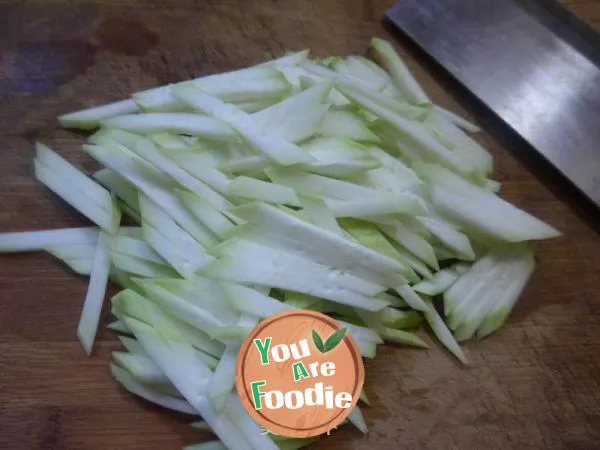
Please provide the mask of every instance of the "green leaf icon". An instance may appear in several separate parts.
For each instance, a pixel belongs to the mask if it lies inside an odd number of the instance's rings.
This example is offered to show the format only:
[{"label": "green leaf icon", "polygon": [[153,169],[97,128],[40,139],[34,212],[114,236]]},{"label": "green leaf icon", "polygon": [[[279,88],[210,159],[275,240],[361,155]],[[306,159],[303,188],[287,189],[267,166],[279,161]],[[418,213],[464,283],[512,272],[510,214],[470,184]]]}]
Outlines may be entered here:
[{"label": "green leaf icon", "polygon": [[313,329],[312,331],[312,335],[313,341],[318,350],[322,353],[324,353],[324,345],[322,340],[320,336],[317,332],[317,331]]},{"label": "green leaf icon", "polygon": [[344,337],[346,333],[346,328],[341,328],[333,333],[327,340],[324,345],[324,348],[323,353],[326,353],[332,350],[341,342]]},{"label": "green leaf icon", "polygon": [[319,334],[314,330],[312,330],[312,335],[313,341],[318,350],[322,353],[326,353],[334,349],[342,340],[346,333],[347,329],[345,328],[341,328],[333,333],[326,341],[325,344]]}]

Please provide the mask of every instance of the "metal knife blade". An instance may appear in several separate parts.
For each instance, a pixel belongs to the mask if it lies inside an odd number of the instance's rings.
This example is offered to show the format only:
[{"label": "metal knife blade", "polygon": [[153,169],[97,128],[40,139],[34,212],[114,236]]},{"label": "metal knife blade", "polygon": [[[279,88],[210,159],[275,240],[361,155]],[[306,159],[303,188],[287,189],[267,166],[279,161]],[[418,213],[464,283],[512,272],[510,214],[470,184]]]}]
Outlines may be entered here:
[{"label": "metal knife blade", "polygon": [[[536,149],[597,205],[600,206],[600,70],[594,63],[595,58],[592,52],[597,46],[589,45],[586,50],[572,46],[573,40],[568,41],[547,27],[548,22],[535,17],[536,8],[524,7],[524,3],[513,0],[402,0],[385,14],[389,19]],[[584,36],[573,27],[573,15],[561,24],[589,44],[589,37],[597,34]],[[561,8],[553,7],[552,11],[554,20]]]}]

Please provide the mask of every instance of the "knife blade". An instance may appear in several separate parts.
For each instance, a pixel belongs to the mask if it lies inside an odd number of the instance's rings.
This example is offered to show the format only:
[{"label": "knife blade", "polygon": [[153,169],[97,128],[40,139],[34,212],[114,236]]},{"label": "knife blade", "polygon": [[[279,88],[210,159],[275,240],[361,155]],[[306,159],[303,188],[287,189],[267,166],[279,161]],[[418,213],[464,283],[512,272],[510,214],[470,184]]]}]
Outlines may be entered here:
[{"label": "knife blade", "polygon": [[[553,1],[551,9],[540,5],[545,2],[506,0],[402,0],[386,13],[386,17],[448,71],[457,80],[511,127],[560,171],[595,204],[600,206],[600,69],[593,63],[598,60],[598,35]],[[561,32],[553,31],[550,25],[552,21],[560,24]],[[542,20],[542,11],[552,12]]]}]

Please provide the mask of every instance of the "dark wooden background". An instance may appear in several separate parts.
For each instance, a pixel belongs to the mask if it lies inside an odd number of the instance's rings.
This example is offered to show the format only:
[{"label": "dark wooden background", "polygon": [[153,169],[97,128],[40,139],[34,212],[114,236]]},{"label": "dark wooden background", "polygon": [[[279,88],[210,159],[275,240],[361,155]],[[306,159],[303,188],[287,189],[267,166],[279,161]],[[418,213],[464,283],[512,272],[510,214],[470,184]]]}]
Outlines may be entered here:
[{"label": "dark wooden background", "polygon": [[[382,348],[376,360],[367,362],[366,390],[374,405],[363,409],[371,432],[364,437],[348,426],[315,446],[332,449],[402,448],[461,449],[591,449],[600,447],[600,265],[600,215],[529,151],[489,119],[403,40],[399,48],[434,99],[457,111],[474,113],[492,133],[479,135],[482,142],[491,148],[496,160],[496,178],[504,183],[503,196],[562,230],[565,237],[536,245],[539,264],[532,282],[506,328],[490,339],[465,345],[471,365],[462,369],[434,342],[428,352],[389,346]],[[55,116],[74,109],[118,99],[143,88],[256,63],[291,49],[313,48],[315,56],[364,54],[371,36],[391,37],[380,21],[391,0],[270,0],[174,1],[129,0],[26,0],[0,3],[0,231],[29,230],[85,225],[85,221],[33,179],[31,142],[40,138],[89,171],[98,167],[78,150],[83,137],[58,129]],[[102,329],[93,357],[86,358],[74,336],[87,281],[70,273],[46,254],[0,256],[0,449],[172,449],[207,438],[189,427],[189,418],[164,411],[125,393],[111,380],[108,370],[109,352],[118,347],[114,335]],[[600,24],[599,0],[570,0],[568,5],[597,28]]]}]

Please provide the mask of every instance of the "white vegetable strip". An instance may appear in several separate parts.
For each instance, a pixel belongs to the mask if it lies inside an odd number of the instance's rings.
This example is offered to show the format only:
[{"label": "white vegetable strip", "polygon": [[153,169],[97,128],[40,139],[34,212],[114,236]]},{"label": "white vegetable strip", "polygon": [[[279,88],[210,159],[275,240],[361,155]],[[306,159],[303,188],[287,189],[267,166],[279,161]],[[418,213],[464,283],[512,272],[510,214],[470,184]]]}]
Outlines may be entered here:
[{"label": "white vegetable strip", "polygon": [[140,136],[120,130],[110,130],[110,137],[114,139],[121,144],[137,155],[165,173],[183,186],[199,196],[204,198],[220,210],[228,208],[232,206],[230,202],[211,188],[181,168],[171,160],[160,152],[152,142],[144,137]]},{"label": "white vegetable strip", "polygon": [[68,228],[52,230],[21,232],[16,232],[0,233],[0,253],[35,251],[40,251],[50,247],[78,245],[95,246],[98,239],[98,232],[96,228],[92,227],[83,227],[79,228]]},{"label": "white vegetable strip", "polygon": [[209,311],[195,305],[159,286],[151,283],[139,283],[147,294],[149,299],[153,301],[163,309],[169,311],[176,318],[200,330],[206,330],[232,324],[226,324]]},{"label": "white vegetable strip", "polygon": [[477,338],[481,339],[494,332],[502,326],[510,313],[532,274],[535,267],[535,261],[532,254],[530,254],[520,262],[518,267],[514,271],[514,278],[509,287],[505,290],[503,295],[497,300],[483,321],[477,332]]},{"label": "white vegetable strip", "polygon": [[390,125],[413,146],[422,154],[424,159],[439,162],[445,166],[461,174],[469,174],[475,171],[468,161],[460,160],[455,153],[437,141],[422,124],[406,119],[381,107],[369,99],[359,94],[347,92],[342,90],[349,98],[373,114],[379,117]]},{"label": "white vegetable strip", "polygon": [[412,287],[416,292],[431,296],[434,296],[440,294],[445,291],[463,274],[469,269],[469,266],[465,264],[456,264],[453,266],[442,270],[434,274],[433,278],[430,280],[424,280]]},{"label": "white vegetable strip", "polygon": [[331,283],[331,285],[346,289],[368,296],[373,296],[385,291],[385,287],[357,277],[339,270],[333,270],[328,267],[310,260],[299,257],[293,254],[256,243],[249,240],[234,237],[209,250],[211,254],[217,256],[228,256],[234,258],[240,258],[255,259],[267,268],[272,265],[273,270],[297,272],[299,276],[311,278],[316,283],[320,281],[325,284]]},{"label": "white vegetable strip", "polygon": [[246,140],[260,152],[272,158],[283,165],[288,165],[306,162],[310,162],[312,158],[295,145],[273,134],[270,135],[262,129],[250,115],[232,105],[225,104],[220,100],[207,94],[198,87],[190,85],[171,87],[173,93],[182,101],[204,113],[220,119],[234,127],[242,136]]},{"label": "white vegetable strip", "polygon": [[[370,61],[363,58],[349,55],[346,59],[333,66],[337,71],[348,74],[353,77],[359,79],[364,83],[370,85],[375,89],[379,91],[388,93],[400,100],[404,100],[403,96],[393,83],[390,76],[378,66]],[[374,64],[377,70],[372,69]],[[369,61],[370,64],[364,62]]]},{"label": "white vegetable strip", "polygon": [[139,381],[143,383],[169,383],[168,379],[160,369],[153,361],[150,357],[144,354],[123,352],[113,352],[112,354],[114,361],[127,370]]},{"label": "white vegetable strip", "polygon": [[377,298],[379,298],[387,302],[391,307],[402,308],[406,308],[409,306],[408,305],[405,300],[404,301],[401,297],[394,295],[393,295],[387,292],[383,292],[385,293],[378,294]]},{"label": "white vegetable strip", "polygon": [[401,261],[415,272],[426,279],[431,279],[433,276],[431,269],[423,262],[412,253],[399,243],[395,241],[391,241],[394,248],[400,257]]},{"label": "white vegetable strip", "polygon": [[460,277],[444,294],[444,314],[447,316],[451,314],[456,306],[471,292],[474,286],[478,284],[481,279],[493,268],[496,262],[493,254],[487,254],[474,263],[469,270]]},{"label": "white vegetable strip", "polygon": [[[242,80],[232,83],[215,83],[214,86],[206,86],[206,91],[212,95],[219,98],[225,102],[239,104],[239,103],[246,104],[250,102],[263,102],[267,99],[276,101],[290,93],[290,85],[282,74],[276,70],[272,70],[267,73],[265,77]],[[196,83],[203,89],[202,83]]]},{"label": "white vegetable strip", "polygon": [[369,148],[370,154],[379,161],[381,168],[369,171],[365,175],[366,182],[373,188],[385,192],[401,193],[407,191],[419,194],[422,188],[423,182],[412,169],[380,148],[374,146]]},{"label": "white vegetable strip", "polygon": [[44,250],[56,257],[63,260],[68,259],[93,259],[96,248],[96,244],[74,244],[72,245],[61,245],[57,246],[47,247]]},{"label": "white vegetable strip", "polygon": [[398,220],[393,226],[385,225],[379,225],[379,228],[389,237],[402,245],[412,253],[431,267],[437,270],[439,266],[432,247],[426,240],[406,227]]},{"label": "white vegetable strip", "polygon": [[67,180],[78,187],[76,188],[92,202],[110,214],[113,207],[110,193],[104,188],[95,182],[66,160],[46,146],[36,141],[36,160],[48,167]]},{"label": "white vegetable strip", "polygon": [[456,330],[478,303],[485,303],[487,298],[493,290],[496,285],[505,273],[509,263],[505,259],[504,255],[492,254],[494,260],[493,267],[482,276],[471,288],[468,294],[462,297],[455,305],[451,312],[446,314],[446,322],[451,330]]},{"label": "white vegetable strip", "polygon": [[303,209],[310,217],[311,221],[317,226],[333,233],[343,236],[345,236],[344,232],[338,223],[333,212],[321,198],[312,196],[306,196],[300,195],[298,198]]},{"label": "white vegetable strip", "polygon": [[430,198],[440,213],[461,225],[465,230],[470,230],[493,239],[514,242],[555,237],[561,235],[558,231],[487,191],[481,190],[490,195],[483,196],[478,194],[476,198],[466,197],[440,185],[430,186]]},{"label": "white vegetable strip", "polygon": [[128,99],[100,106],[82,110],[63,115],[58,118],[59,122],[63,127],[70,128],[92,129],[97,127],[100,121],[110,117],[138,112],[140,107],[132,100]]},{"label": "white vegetable strip", "polygon": [[[163,318],[152,309],[150,315],[153,320],[157,333],[153,335],[147,332],[153,329],[143,329],[143,324],[136,321],[131,325],[142,344],[151,355],[177,388],[194,406],[201,414],[204,420],[208,422],[215,433],[229,446],[235,449],[249,447],[238,447],[242,442],[236,443],[234,439],[236,433],[240,432],[249,443],[253,444],[255,449],[271,448],[272,442],[257,432],[258,427],[253,421],[248,421],[247,414],[240,414],[237,408],[232,412],[229,404],[226,413],[220,416],[217,415],[205,397],[206,388],[212,376],[211,372],[198,358],[194,358],[194,351],[176,330],[166,330],[162,324]],[[178,362],[176,369],[169,363],[174,357],[166,352],[172,352]],[[154,341],[152,346],[146,345],[150,338]],[[227,431],[227,441],[221,435]]]},{"label": "white vegetable strip", "polygon": [[[523,268],[520,263],[523,259],[522,255],[521,258],[514,257],[507,261],[500,261],[501,272],[497,278],[491,283],[486,292],[471,305],[463,316],[459,319],[460,323],[454,329],[454,335],[457,341],[462,342],[471,338],[488,314],[495,303],[504,296],[512,283],[514,278],[518,275],[516,271]],[[455,314],[459,311],[455,310]],[[450,319],[446,322],[450,323]]]},{"label": "white vegetable strip", "polygon": [[356,179],[362,176],[380,166],[376,160],[372,159],[359,159],[355,160],[345,160],[326,162],[315,162],[305,168],[312,173],[342,179]]},{"label": "white vegetable strip", "polygon": [[434,106],[436,111],[440,114],[445,117],[453,123],[466,131],[473,133],[481,132],[481,128],[478,126],[458,115],[448,110],[437,105]]},{"label": "white vegetable strip", "polygon": [[359,407],[355,406],[350,413],[348,417],[348,420],[360,430],[363,434],[367,434],[368,431],[367,426],[361,411]]},{"label": "white vegetable strip", "polygon": [[342,200],[353,200],[368,197],[376,197],[380,195],[378,191],[368,188],[346,181],[338,180],[334,178],[302,172],[295,169],[282,168],[278,167],[264,170],[272,181],[279,184],[291,187],[301,194],[318,196],[326,198],[336,198]]},{"label": "white vegetable strip", "polygon": [[388,73],[372,61],[366,58],[358,56],[348,56],[345,61],[346,66],[349,75],[355,78],[363,80],[364,83],[374,87],[379,86],[378,90],[387,96],[397,99],[404,103],[406,100]]},{"label": "white vegetable strip", "polygon": [[373,74],[378,76],[382,78],[391,83],[393,83],[392,77],[381,67],[376,63],[370,59],[362,56],[353,56],[357,59],[370,68]]},{"label": "white vegetable strip", "polygon": [[260,225],[264,230],[269,232],[270,238],[277,242],[282,243],[294,253],[327,266],[336,268],[373,282],[386,285],[380,280],[388,280],[392,286],[405,282],[404,278],[398,274],[403,270],[401,264],[368,248],[296,218],[267,204],[253,204],[236,208],[235,214],[244,220]]},{"label": "white vegetable strip", "polygon": [[116,251],[110,251],[110,258],[115,267],[130,274],[139,276],[152,278],[157,277],[168,277],[177,275],[177,273],[170,267],[164,264],[159,264],[146,260],[138,258],[134,256]]},{"label": "white vegetable strip", "polygon": [[386,307],[377,314],[383,325],[395,329],[404,329],[413,328],[419,325],[422,321],[422,315],[416,311],[404,311],[390,307]]},{"label": "white vegetable strip", "polygon": [[269,66],[273,66],[277,68],[297,66],[306,60],[309,54],[310,50],[309,49],[305,49],[300,51],[287,54],[284,56],[261,64],[257,67]]},{"label": "white vegetable strip", "polygon": [[356,340],[356,343],[362,358],[367,358],[372,359],[376,357],[377,349],[377,344],[372,342]]},{"label": "white vegetable strip", "polygon": [[436,257],[440,262],[449,260],[457,258],[457,255],[450,250],[440,245],[433,244],[432,246],[434,250]]},{"label": "white vegetable strip", "polygon": [[225,324],[234,324],[238,321],[240,316],[230,305],[225,294],[217,281],[197,275],[191,281],[180,279],[143,280],[139,283],[143,286],[153,286],[161,288],[178,297],[198,307],[211,314]]},{"label": "white vegetable strip", "polygon": [[[297,72],[295,78],[300,89],[307,89],[321,83],[328,81],[329,76],[320,76],[313,73],[310,73],[301,67],[294,68]],[[327,101],[334,107],[347,107],[352,103],[345,97],[334,87],[329,94]]]},{"label": "white vegetable strip", "polygon": [[293,189],[286,186],[270,183],[244,176],[239,176],[231,181],[229,189],[232,196],[253,200],[261,200],[268,203],[283,204],[295,206],[300,206],[300,202]]},{"label": "white vegetable strip", "polygon": [[362,80],[353,77],[346,74],[342,74],[320,66],[310,63],[305,63],[301,66],[310,73],[316,75],[335,80],[337,82],[336,87],[344,96],[349,97],[351,92],[363,96],[392,114],[401,117],[405,117],[410,120],[421,120],[425,118],[428,113],[428,109],[412,105],[402,100],[392,98],[374,89]]},{"label": "white vegetable strip", "polygon": [[[277,73],[273,68],[256,66],[225,73],[211,75],[184,82],[178,84],[194,84],[214,95],[235,98],[239,101],[248,100],[259,100],[265,97],[264,83],[261,89],[257,94],[255,86],[248,86],[247,82],[258,81],[271,78],[276,86],[266,86],[272,91],[275,87],[275,92],[270,95],[276,97],[282,93],[280,89],[289,89],[282,77],[273,81],[273,76],[277,77]],[[172,95],[169,85],[151,89],[133,94],[134,99],[145,111],[182,111],[185,105]],[[254,97],[258,94],[258,98]]]},{"label": "white vegetable strip", "polygon": [[94,178],[112,192],[139,216],[139,207],[136,189],[129,183],[112,170],[108,169],[102,169],[94,174]]},{"label": "white vegetable strip", "polygon": [[199,220],[210,230],[217,236],[222,237],[235,225],[224,215],[216,209],[206,200],[188,191],[177,189],[175,189],[175,193],[183,205]]},{"label": "white vegetable strip", "polygon": [[342,110],[330,110],[325,115],[320,124],[319,132],[322,136],[331,137],[343,137],[360,141],[378,143],[381,139],[367,127],[365,123],[357,114],[350,111]]},{"label": "white vegetable strip", "polygon": [[118,336],[120,341],[127,350],[128,352],[142,354],[147,355],[141,344],[135,339],[130,337],[124,336]]},{"label": "white vegetable strip", "polygon": [[484,189],[488,190],[491,192],[497,193],[501,190],[502,186],[503,185],[499,182],[494,180],[490,180],[488,179],[484,185]]},{"label": "white vegetable strip", "polygon": [[396,292],[403,298],[410,307],[416,310],[422,311],[426,311],[427,308],[424,302],[421,298],[413,289],[410,285],[405,284],[395,288]]},{"label": "white vegetable strip", "polygon": [[120,212],[114,203],[108,192],[104,191],[108,197],[110,209],[100,206],[92,201],[85,193],[78,189],[77,185],[73,184],[60,172],[51,167],[45,165],[36,159],[34,165],[36,177],[51,190],[65,201],[103,229],[112,232],[116,231],[120,222]]},{"label": "white vegetable strip", "polygon": [[200,136],[204,138],[217,140],[234,141],[239,139],[235,132],[228,125],[217,119],[211,117],[190,113],[141,113],[114,117],[104,120],[100,125],[107,128],[112,128],[125,130],[136,133],[149,133],[162,131]]},{"label": "white vegetable strip", "polygon": [[381,321],[378,313],[367,312],[361,311],[357,311],[359,315],[365,322],[369,328],[376,330],[381,337],[386,341],[423,348],[428,348],[428,345],[420,338],[416,334],[402,330],[393,329],[385,326]]},{"label": "white vegetable strip", "polygon": [[389,42],[379,38],[373,38],[371,41],[371,46],[375,51],[377,58],[388,71],[394,80],[397,86],[408,101],[417,105],[431,102],[406,65],[395,51]]},{"label": "white vegetable strip", "polygon": [[49,167],[44,165],[36,160],[34,162],[35,172],[37,179],[74,208],[99,226],[109,230],[114,227],[111,215],[103,209],[95,204],[91,203],[90,200],[73,185],[66,180],[56,177],[56,173]]},{"label": "white vegetable strip", "polygon": [[256,259],[235,258],[227,256],[221,258],[203,269],[201,273],[221,280],[232,281],[244,284],[258,284],[281,288],[317,296],[336,302],[368,310],[377,310],[387,306],[387,302],[371,297],[367,297],[361,294],[334,285],[311,281],[310,277],[303,277],[296,272],[288,271],[281,271],[274,273],[271,266],[261,266]]},{"label": "white vegetable strip", "polygon": [[419,278],[413,269],[409,266],[406,258],[393,246],[373,224],[363,221],[352,219],[342,219],[341,224],[348,233],[361,244],[379,253],[389,257],[399,262],[402,268],[399,273],[410,282],[417,282]]},{"label": "white vegetable strip", "polygon": [[493,158],[491,154],[476,141],[470,137],[451,121],[435,110],[429,117],[429,124],[431,129],[439,133],[453,144],[458,155],[462,158],[466,160],[472,161],[475,166],[481,174],[485,174],[490,173],[493,169]]},{"label": "white vegetable strip", "polygon": [[208,152],[191,152],[181,151],[168,153],[167,156],[181,168],[185,170],[198,179],[203,182],[222,195],[229,196],[229,179],[219,170],[207,164],[207,160]]},{"label": "white vegetable strip", "polygon": [[[128,315],[133,316],[146,323],[152,323],[152,313],[157,312],[163,314],[161,319],[163,323],[163,328],[170,329],[174,329],[188,342],[197,349],[216,358],[220,357],[224,350],[224,345],[217,341],[213,340],[204,332],[188,324],[177,319],[172,315],[168,315],[161,309],[156,310],[158,304],[129,288],[122,291],[111,299],[113,306],[113,313],[118,317],[123,318]],[[139,279],[135,281],[139,284]]]},{"label": "white vegetable strip", "polygon": [[452,335],[452,334],[441,317],[430,302],[428,304],[428,311],[425,312],[425,317],[430,327],[442,344],[464,364],[468,364],[467,359],[462,350]]},{"label": "white vegetable strip", "polygon": [[228,173],[235,173],[255,171],[260,171],[268,167],[269,167],[271,160],[265,156],[259,155],[250,155],[248,156],[242,156],[238,158],[222,162],[218,166],[221,171]]},{"label": "white vegetable strip", "polygon": [[418,165],[418,172],[429,181],[431,201],[440,213],[460,223],[465,228],[493,238],[513,242],[536,239],[542,239],[559,236],[560,232],[536,218],[521,210],[492,193],[469,182],[447,170],[437,165]]},{"label": "white vegetable strip", "polygon": [[[204,247],[195,240],[164,211],[148,198],[141,193],[139,199],[143,222],[142,227],[143,236],[154,249],[159,254],[184,277],[189,277],[200,268],[214,259],[205,252]],[[154,231],[158,232],[164,239],[159,238]],[[163,244],[164,240],[168,240],[168,244]]]},{"label": "white vegetable strip", "polygon": [[132,329],[138,339],[157,364],[165,373],[175,386],[200,414],[226,446],[234,450],[246,450],[249,446],[247,440],[226,416],[218,416],[202,394],[206,386],[207,379],[210,375],[210,370],[195,356],[191,347],[182,337],[172,334],[177,340],[167,340],[154,328],[134,319],[126,318],[127,325]]},{"label": "white vegetable strip", "polygon": [[207,396],[211,401],[216,412],[221,413],[224,411],[229,397],[235,385],[236,361],[237,355],[240,349],[240,343],[229,343],[226,347],[212,378],[207,387]]},{"label": "white vegetable strip", "polygon": [[92,349],[98,326],[107,285],[110,267],[110,261],[107,249],[102,239],[99,239],[97,245],[94,257],[90,280],[83,306],[77,332],[78,337],[86,353],[89,355]]},{"label": "white vegetable strip", "polygon": [[[129,337],[119,336],[120,340],[130,353],[113,352],[113,355],[120,364],[122,360],[127,361],[122,366],[126,368],[132,373],[137,369],[138,373],[135,374],[137,379],[143,382],[145,378],[148,383],[171,385],[172,391],[176,391],[165,377],[164,373],[157,367],[138,341]],[[217,358],[199,349],[196,354],[203,361],[212,369],[216,368],[219,362]],[[155,367],[148,367],[148,360]],[[138,357],[146,357],[147,361]],[[156,373],[157,369],[160,373],[160,375]],[[118,357],[115,353],[119,353]],[[177,393],[173,395],[181,395]],[[132,372],[131,368],[135,369]]]},{"label": "white vegetable strip", "polygon": [[103,237],[109,248],[112,250],[132,256],[141,259],[163,265],[167,264],[145,241],[123,235],[117,235],[113,237],[104,234]]},{"label": "white vegetable strip", "polygon": [[417,219],[423,224],[430,233],[439,239],[442,244],[452,250],[458,256],[462,259],[469,261],[475,260],[475,255],[470,242],[467,236],[451,227],[443,221],[428,217],[418,217]]},{"label": "white vegetable strip", "polygon": [[353,200],[325,200],[325,202],[336,217],[346,217],[367,218],[373,216],[393,214],[421,214],[426,213],[426,210],[420,201],[415,195],[408,194],[397,194],[395,195],[379,194],[370,198]]},{"label": "white vegetable strip", "polygon": [[278,446],[272,441],[270,437],[263,432],[261,427],[252,419],[250,418],[237,393],[233,393],[228,400],[226,412],[233,422],[239,427],[241,431],[255,450],[278,450]]},{"label": "white vegetable strip", "polygon": [[98,160],[125,178],[155,203],[160,205],[180,226],[199,242],[209,245],[216,242],[207,229],[186,209],[172,192],[172,189],[154,169],[146,163],[132,159],[118,149],[95,146],[84,146],[85,150]]},{"label": "white vegetable strip", "polygon": [[203,248],[196,242],[188,237],[183,230],[179,229],[177,238],[178,242],[174,245],[174,242],[168,239],[160,232],[150,224],[144,222],[142,226],[143,230],[144,238],[154,250],[164,258],[179,274],[185,278],[193,277],[197,270],[209,263],[213,258],[206,254]]},{"label": "white vegetable strip", "polygon": [[208,330],[210,338],[217,340],[226,344],[236,342],[241,343],[248,335],[254,327],[249,325],[245,326],[236,325],[232,326],[227,326],[215,327],[209,330]]},{"label": "white vegetable strip", "polygon": [[121,368],[114,364],[111,364],[111,372],[114,378],[128,391],[151,402],[169,409],[191,415],[199,415],[198,411],[194,408],[185,400],[158,392],[153,390],[139,382],[129,373],[125,369]]},{"label": "white vegetable strip", "polygon": [[107,328],[114,331],[118,333],[128,334],[132,335],[133,334],[125,324],[125,323],[120,320],[115,320],[107,325]]},{"label": "white vegetable strip", "polygon": [[[254,314],[260,317],[266,317],[280,312],[293,310],[298,308],[279,301],[273,298],[263,294],[254,289],[239,284],[222,281],[220,283],[222,287],[233,307],[242,312],[249,314]],[[378,344],[383,342],[376,332],[370,329],[340,321],[348,330],[353,337],[357,340],[376,343]]]},{"label": "white vegetable strip", "polygon": [[322,121],[328,110],[329,106],[323,104],[332,88],[332,83],[321,83],[290,97],[251,116],[256,123],[258,127],[269,130],[289,142],[296,143],[306,139],[316,134]]},{"label": "white vegetable strip", "polygon": [[279,100],[278,98],[267,98],[262,100],[242,102],[237,102],[236,104],[239,108],[247,113],[255,113],[260,111],[270,106],[271,106]]},{"label": "white vegetable strip", "polygon": [[180,136],[176,134],[168,132],[156,132],[147,134],[146,137],[163,149],[168,150],[181,150],[189,147],[188,142]]},{"label": "white vegetable strip", "polygon": [[111,268],[109,276],[111,281],[115,283],[115,284],[123,289],[131,289],[137,292],[141,290],[135,285],[131,279],[131,274],[118,268],[113,265]]}]

